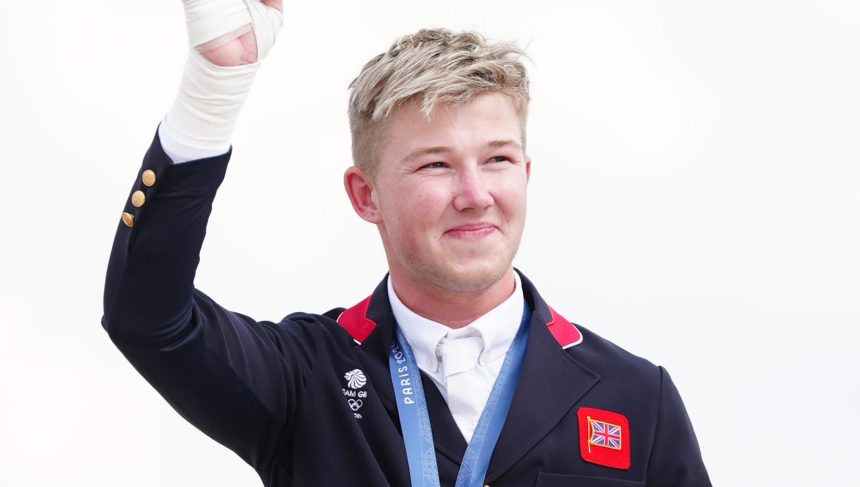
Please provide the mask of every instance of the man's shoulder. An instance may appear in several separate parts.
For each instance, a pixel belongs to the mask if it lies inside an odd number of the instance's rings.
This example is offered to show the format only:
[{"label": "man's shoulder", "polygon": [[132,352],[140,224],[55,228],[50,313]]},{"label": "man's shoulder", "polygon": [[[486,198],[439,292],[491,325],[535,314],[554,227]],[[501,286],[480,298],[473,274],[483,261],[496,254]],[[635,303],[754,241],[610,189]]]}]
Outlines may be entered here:
[{"label": "man's shoulder", "polygon": [[[662,370],[651,362],[628,351],[616,344],[592,331],[587,327],[569,320],[546,303],[534,284],[520,271],[521,280],[526,298],[532,305],[537,313],[543,312],[542,317],[558,329],[557,321],[561,320],[572,325],[572,330],[564,329],[552,332],[554,337],[564,348],[569,356],[591,372],[604,378],[616,378],[620,380],[659,380]],[[559,339],[559,335],[563,335],[565,339]]]},{"label": "man's shoulder", "polygon": [[295,335],[294,338],[301,336],[307,339],[329,339],[349,346],[351,341],[349,335],[337,321],[344,308],[335,308],[321,314],[308,312],[293,312],[284,317],[279,323],[270,323],[278,332]]},{"label": "man's shoulder", "polygon": [[650,387],[659,388],[663,373],[662,368],[656,365],[647,359],[634,354],[583,326],[575,325],[580,331],[582,335],[582,342],[578,345],[568,349],[569,355],[583,366],[600,376],[602,381],[610,381],[626,387],[630,387],[635,384],[640,386],[645,385]]}]

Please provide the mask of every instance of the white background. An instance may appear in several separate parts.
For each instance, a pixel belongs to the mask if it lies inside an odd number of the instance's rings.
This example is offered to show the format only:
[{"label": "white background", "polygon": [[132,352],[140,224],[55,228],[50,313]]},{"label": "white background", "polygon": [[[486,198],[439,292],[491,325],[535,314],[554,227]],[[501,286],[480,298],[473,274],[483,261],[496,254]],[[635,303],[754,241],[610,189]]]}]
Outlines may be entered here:
[{"label": "white background", "polygon": [[[278,320],[292,310],[320,311],[353,304],[370,292],[386,269],[376,230],[353,215],[341,186],[341,174],[350,161],[345,89],[367,59],[386,48],[395,37],[427,25],[480,30],[492,39],[519,41],[533,57],[533,102],[528,141],[533,163],[528,226],[516,264],[564,316],[669,369],[684,397],[715,486],[859,485],[860,387],[855,340],[860,319],[860,3],[847,1],[491,2],[288,2],[284,32],[261,72],[234,139],[235,154],[214,210],[196,284],[225,305],[260,319]],[[143,154],[177,87],[185,53],[185,32],[180,1],[53,1],[0,3],[0,40],[3,45],[0,197],[0,486],[259,486],[257,475],[234,455],[187,425],[130,367],[100,327],[103,278],[114,231]]]}]

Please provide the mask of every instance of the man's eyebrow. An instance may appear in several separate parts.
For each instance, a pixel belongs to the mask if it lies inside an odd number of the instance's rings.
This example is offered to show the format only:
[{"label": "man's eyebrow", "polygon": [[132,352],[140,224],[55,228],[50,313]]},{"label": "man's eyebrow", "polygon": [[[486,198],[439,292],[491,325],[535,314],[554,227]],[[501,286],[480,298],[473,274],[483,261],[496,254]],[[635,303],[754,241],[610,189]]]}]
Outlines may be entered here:
[{"label": "man's eyebrow", "polygon": [[453,151],[452,147],[442,146],[435,146],[431,147],[426,147],[417,149],[411,152],[405,157],[403,158],[401,162],[405,162],[418,157],[430,154],[448,153]]},{"label": "man's eyebrow", "polygon": [[[434,146],[430,147],[425,147],[416,149],[403,158],[401,162],[405,162],[421,156],[435,154],[443,154],[453,152],[453,148],[446,146]],[[513,139],[504,139],[502,140],[495,140],[489,141],[485,147],[496,148],[513,147],[520,152],[523,148],[519,142]]]},{"label": "man's eyebrow", "polygon": [[493,140],[488,143],[487,146],[495,148],[506,147],[512,146],[521,152],[523,146],[517,141],[513,139],[505,139],[503,140]]}]

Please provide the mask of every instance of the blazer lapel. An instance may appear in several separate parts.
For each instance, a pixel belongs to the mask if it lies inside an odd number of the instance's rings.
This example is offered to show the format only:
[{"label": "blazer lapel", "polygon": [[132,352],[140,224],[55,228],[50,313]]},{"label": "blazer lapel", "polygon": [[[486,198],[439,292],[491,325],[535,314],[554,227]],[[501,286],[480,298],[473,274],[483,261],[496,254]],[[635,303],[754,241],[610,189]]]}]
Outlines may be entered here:
[{"label": "blazer lapel", "polygon": [[599,376],[574,360],[552,335],[546,325],[553,319],[548,307],[528,280],[522,275],[522,280],[526,298],[533,307],[526,352],[517,387],[504,425],[492,456],[485,480],[490,484],[505,472],[546,435],[593,386],[599,382]]},{"label": "blazer lapel", "polygon": [[443,396],[433,381],[422,372],[422,383],[430,417],[435,449],[446,456],[459,465],[462,461],[467,445],[466,441],[458,427]]},{"label": "blazer lapel", "polygon": [[387,275],[377,287],[371,296],[357,305],[345,311],[338,320],[353,336],[356,342],[355,347],[362,352],[358,354],[368,376],[369,383],[373,386],[390,416],[395,419],[399,427],[397,408],[389,368],[389,362],[390,347],[394,340],[395,325],[388,298]]}]

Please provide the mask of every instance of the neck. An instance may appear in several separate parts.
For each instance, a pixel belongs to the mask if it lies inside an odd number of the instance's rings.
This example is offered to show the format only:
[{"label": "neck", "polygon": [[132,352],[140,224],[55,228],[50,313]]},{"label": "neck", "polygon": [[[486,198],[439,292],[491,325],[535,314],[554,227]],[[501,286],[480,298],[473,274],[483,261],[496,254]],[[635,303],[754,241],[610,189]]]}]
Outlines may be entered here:
[{"label": "neck", "polygon": [[413,312],[425,318],[454,329],[463,327],[479,318],[506,300],[514,292],[516,284],[512,269],[500,279],[486,289],[472,292],[453,291],[444,289],[432,289],[412,283],[407,279],[397,279],[399,277],[391,274],[392,284],[401,302]]}]

